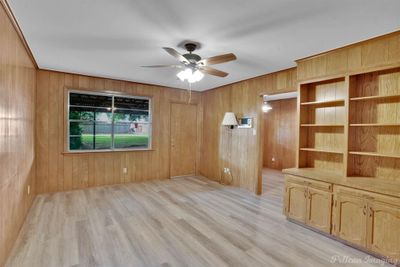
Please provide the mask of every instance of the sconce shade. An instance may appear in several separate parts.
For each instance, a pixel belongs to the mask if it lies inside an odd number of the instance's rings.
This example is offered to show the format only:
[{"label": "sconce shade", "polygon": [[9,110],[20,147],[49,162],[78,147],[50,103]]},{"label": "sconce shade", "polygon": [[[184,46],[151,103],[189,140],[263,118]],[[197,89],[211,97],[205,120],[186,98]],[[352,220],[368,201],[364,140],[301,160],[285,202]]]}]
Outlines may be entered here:
[{"label": "sconce shade", "polygon": [[234,126],[238,125],[238,123],[234,113],[232,112],[226,112],[223,119],[222,124],[222,125],[227,126]]}]

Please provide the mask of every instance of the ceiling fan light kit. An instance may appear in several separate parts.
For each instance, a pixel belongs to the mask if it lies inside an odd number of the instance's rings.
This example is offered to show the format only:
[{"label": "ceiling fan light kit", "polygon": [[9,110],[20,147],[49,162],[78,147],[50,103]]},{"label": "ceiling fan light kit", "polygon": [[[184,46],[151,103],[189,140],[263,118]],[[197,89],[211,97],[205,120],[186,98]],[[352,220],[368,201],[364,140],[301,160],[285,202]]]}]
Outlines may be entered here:
[{"label": "ceiling fan light kit", "polygon": [[177,76],[183,83],[186,79],[189,83],[194,83],[200,81],[204,76],[204,75],[201,71],[197,70],[192,70],[191,68],[187,68],[184,70],[180,71],[177,75]]},{"label": "ceiling fan light kit", "polygon": [[143,67],[158,68],[168,67],[177,68],[183,68],[184,70],[180,71],[176,76],[182,81],[186,80],[190,83],[194,83],[200,81],[204,76],[204,74],[207,74],[220,77],[225,77],[229,74],[211,67],[209,66],[212,65],[219,64],[231,61],[236,60],[236,56],[231,53],[212,57],[203,59],[198,55],[193,53],[196,49],[197,45],[193,43],[187,43],[184,45],[188,53],[182,55],[173,48],[163,47],[164,50],[179,61],[181,65],[159,65],[145,66]]}]

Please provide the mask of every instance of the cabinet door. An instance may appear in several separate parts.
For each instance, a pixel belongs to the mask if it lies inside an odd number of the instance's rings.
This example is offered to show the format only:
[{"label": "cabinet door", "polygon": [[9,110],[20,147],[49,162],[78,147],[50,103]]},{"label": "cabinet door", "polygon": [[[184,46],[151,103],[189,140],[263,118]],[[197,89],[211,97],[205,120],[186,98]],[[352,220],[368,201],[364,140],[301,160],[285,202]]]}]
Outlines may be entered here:
[{"label": "cabinet door", "polygon": [[327,233],[331,233],[331,223],[332,201],[332,193],[328,192],[309,187],[308,190],[308,197],[307,214],[306,223],[310,226]]},{"label": "cabinet door", "polygon": [[334,221],[333,233],[340,238],[357,245],[365,247],[366,245],[367,223],[367,208],[366,201],[361,197],[356,195],[346,194],[339,192],[335,194]]},{"label": "cabinet door", "polygon": [[369,204],[368,232],[367,247],[371,250],[387,257],[392,260],[400,261],[400,206],[396,206],[372,200]]},{"label": "cabinet door", "polygon": [[289,182],[286,182],[285,210],[286,216],[292,219],[305,223],[306,219],[307,203],[307,187],[303,185],[298,184]]}]

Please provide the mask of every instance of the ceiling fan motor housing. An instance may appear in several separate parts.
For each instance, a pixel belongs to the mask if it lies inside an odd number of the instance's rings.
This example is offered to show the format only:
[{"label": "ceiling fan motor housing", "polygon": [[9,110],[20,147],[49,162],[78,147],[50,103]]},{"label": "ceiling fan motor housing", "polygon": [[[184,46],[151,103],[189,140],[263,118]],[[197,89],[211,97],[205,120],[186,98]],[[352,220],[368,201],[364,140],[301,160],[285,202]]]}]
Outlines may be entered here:
[{"label": "ceiling fan motor housing", "polygon": [[201,60],[201,57],[199,55],[191,53],[196,50],[197,46],[196,44],[192,43],[187,43],[184,45],[186,49],[189,53],[187,53],[183,55],[189,62],[194,63],[195,63]]},{"label": "ceiling fan motor housing", "polygon": [[199,55],[190,53],[185,54],[183,55],[189,62],[194,63],[195,63],[201,60],[201,57]]},{"label": "ceiling fan motor housing", "polygon": [[193,43],[187,43],[183,46],[185,46],[186,50],[190,53],[194,51],[197,47],[197,45]]}]

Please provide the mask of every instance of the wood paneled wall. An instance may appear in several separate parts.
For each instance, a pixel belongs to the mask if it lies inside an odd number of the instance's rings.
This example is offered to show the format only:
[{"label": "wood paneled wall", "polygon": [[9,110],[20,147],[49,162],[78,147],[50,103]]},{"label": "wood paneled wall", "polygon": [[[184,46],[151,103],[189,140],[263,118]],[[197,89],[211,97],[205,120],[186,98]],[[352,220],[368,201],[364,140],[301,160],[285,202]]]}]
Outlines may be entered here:
[{"label": "wood paneled wall", "polygon": [[351,45],[314,56],[303,59],[297,61],[298,80],[302,81],[321,78],[327,79],[331,76],[347,74],[356,74],[361,72],[372,71],[381,68],[390,68],[390,66],[397,66],[400,62],[400,31],[398,31],[393,33]]},{"label": "wood paneled wall", "polygon": [[[35,167],[34,162],[34,126],[36,70],[28,54],[4,8],[0,2],[0,119],[0,236],[0,267],[4,264],[9,253],[15,241],[33,200],[34,192]],[[30,196],[26,189],[31,185]]]},{"label": "wood paneled wall", "polygon": [[[121,81],[55,72],[38,70],[37,79],[36,139],[37,149],[37,193],[62,191],[111,184],[144,181],[152,179],[165,179],[170,177],[170,161],[170,102],[188,102],[188,91]],[[66,116],[66,92],[67,88],[72,89],[102,91],[115,91],[135,95],[142,95],[151,96],[153,108],[152,150],[148,151],[77,153],[64,153],[64,147],[66,140],[65,120]],[[198,110],[197,122],[198,138],[197,147],[193,147],[193,153],[196,153],[197,162],[196,166],[199,167],[200,153],[202,108],[200,93],[192,92],[192,103],[197,104]],[[128,168],[127,174],[123,173],[123,167]]]},{"label": "wood paneled wall", "polygon": [[[254,192],[259,192],[261,179],[262,155],[263,151],[262,146],[262,114],[261,110],[262,100],[260,96],[263,93],[271,94],[284,92],[295,91],[296,77],[296,69],[294,68],[258,77],[207,91],[203,93],[203,107],[204,111],[203,126],[203,139],[201,153],[201,160],[200,173],[209,178],[215,180],[223,180],[229,183],[230,177],[222,172],[224,167],[230,168],[233,178],[233,185],[242,187]],[[229,111],[235,112],[237,117],[250,117],[254,118],[254,122],[253,129],[236,129],[231,130],[221,125],[224,114]]]},{"label": "wood paneled wall", "polygon": [[272,106],[272,110],[267,113],[264,113],[263,117],[264,129],[264,140],[263,166],[269,168],[281,170],[287,168],[292,168],[296,167],[296,138],[297,116],[297,99],[285,99],[283,100],[272,101],[268,103]]}]

